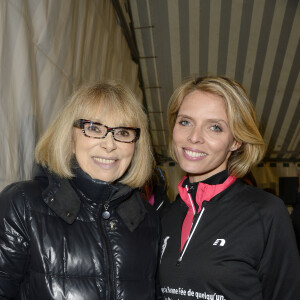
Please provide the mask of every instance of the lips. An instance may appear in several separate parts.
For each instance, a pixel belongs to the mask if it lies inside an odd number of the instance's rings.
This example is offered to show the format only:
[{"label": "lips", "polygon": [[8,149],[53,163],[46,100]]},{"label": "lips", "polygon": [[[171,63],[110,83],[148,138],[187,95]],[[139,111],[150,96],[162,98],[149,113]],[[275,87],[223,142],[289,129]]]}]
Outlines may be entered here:
[{"label": "lips", "polygon": [[198,158],[202,157],[207,156],[207,154],[203,152],[199,152],[190,150],[184,148],[183,150],[186,155],[187,156],[191,158]]},{"label": "lips", "polygon": [[96,157],[93,157],[94,160],[102,164],[112,164],[116,162],[116,159],[108,159]]}]

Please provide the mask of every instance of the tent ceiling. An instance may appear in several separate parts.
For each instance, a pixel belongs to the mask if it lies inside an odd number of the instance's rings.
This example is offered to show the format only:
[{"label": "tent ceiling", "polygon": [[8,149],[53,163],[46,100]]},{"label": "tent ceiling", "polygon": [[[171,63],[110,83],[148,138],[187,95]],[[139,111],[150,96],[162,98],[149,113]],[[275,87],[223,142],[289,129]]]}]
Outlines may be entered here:
[{"label": "tent ceiling", "polygon": [[167,103],[174,88],[184,79],[192,75],[219,74],[235,78],[246,88],[255,107],[261,132],[267,145],[266,160],[285,161],[299,161],[300,157],[300,78],[299,74],[300,62],[300,5],[298,0],[166,0],[124,0],[128,14],[133,38],[136,42],[139,58],[135,57],[140,66],[143,82],[143,88],[150,120],[151,133],[155,150],[159,155],[166,158],[168,138],[166,118]]}]

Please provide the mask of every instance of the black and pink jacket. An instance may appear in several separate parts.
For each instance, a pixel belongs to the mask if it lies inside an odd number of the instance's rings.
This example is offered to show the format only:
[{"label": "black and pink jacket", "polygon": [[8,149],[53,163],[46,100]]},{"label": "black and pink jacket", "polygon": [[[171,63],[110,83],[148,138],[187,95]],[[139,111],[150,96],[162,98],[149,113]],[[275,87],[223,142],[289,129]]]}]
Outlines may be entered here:
[{"label": "black and pink jacket", "polygon": [[[300,299],[300,260],[296,246],[294,233],[291,224],[290,218],[282,200],[277,197],[258,188],[250,186],[237,179],[227,176],[226,171],[213,176],[199,185],[196,194],[196,201],[199,206],[198,211],[194,213],[187,189],[184,184],[179,186],[180,193],[168,212],[162,217],[162,233],[160,263],[160,277],[161,289],[166,300],[187,300],[200,299],[229,300],[293,300]],[[188,236],[182,232],[187,230]]]}]

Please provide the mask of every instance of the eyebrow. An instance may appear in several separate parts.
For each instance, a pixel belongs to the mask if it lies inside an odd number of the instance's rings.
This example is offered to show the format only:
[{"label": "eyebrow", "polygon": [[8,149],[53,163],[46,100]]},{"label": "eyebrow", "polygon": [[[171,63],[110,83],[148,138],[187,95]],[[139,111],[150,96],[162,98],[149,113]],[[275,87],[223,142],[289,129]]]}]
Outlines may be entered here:
[{"label": "eyebrow", "polygon": [[[204,121],[209,122],[213,122],[211,123],[217,122],[215,123],[220,123],[220,122],[225,124],[228,128],[229,127],[228,123],[225,120],[221,119],[207,119]],[[194,121],[195,119],[187,115],[183,114],[178,114],[177,117],[186,118]]]},{"label": "eyebrow", "polygon": [[[112,126],[109,126],[101,121],[100,119],[93,118],[91,119],[87,119],[85,120],[89,120],[94,123],[99,123],[106,126],[110,127]],[[122,121],[121,125],[115,126],[112,127],[139,127],[137,126],[129,125],[125,125],[124,121],[123,123]]]},{"label": "eyebrow", "polygon": [[207,121],[212,122],[216,122],[217,123],[221,122],[226,124],[227,125],[228,125],[226,121],[222,119],[207,119]]}]

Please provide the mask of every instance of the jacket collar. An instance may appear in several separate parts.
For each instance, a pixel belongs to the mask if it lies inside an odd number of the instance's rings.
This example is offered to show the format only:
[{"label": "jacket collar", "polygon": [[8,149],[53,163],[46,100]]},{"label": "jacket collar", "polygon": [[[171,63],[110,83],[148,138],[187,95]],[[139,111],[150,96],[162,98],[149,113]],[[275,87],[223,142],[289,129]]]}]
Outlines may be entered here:
[{"label": "jacket collar", "polygon": [[80,209],[81,201],[78,195],[71,185],[68,179],[61,178],[45,169],[40,166],[37,167],[36,172],[35,179],[42,181],[42,197],[44,202],[62,219],[69,224],[72,224],[76,218]]},{"label": "jacket collar", "polygon": [[[198,205],[198,213],[201,209],[203,201],[209,201],[215,196],[220,193],[232,184],[237,178],[233,176],[228,176],[227,172],[223,171],[202,182],[196,183],[196,201]],[[193,214],[197,214],[196,209],[189,191],[190,187],[189,182],[186,175],[178,185],[178,189],[180,197],[185,203]]]},{"label": "jacket collar", "polygon": [[87,200],[87,201],[100,203],[104,199],[110,199],[112,201],[118,198],[120,201],[133,190],[129,187],[121,184],[112,185],[100,180],[95,180],[93,179],[79,168],[76,168],[74,178],[70,180],[62,178],[53,173],[51,173],[46,169],[40,166],[36,166],[34,170],[35,178],[43,181],[43,188],[42,193],[43,201],[62,219],[69,224],[72,224],[75,220],[79,212],[81,204],[81,199],[79,194],[83,194]]},{"label": "jacket collar", "polygon": [[95,202],[100,202],[104,199],[112,199],[112,201],[117,198],[119,198],[126,194],[130,193],[133,189],[128,186],[120,183],[111,184],[102,180],[94,179],[86,173],[77,165],[77,166],[73,168],[73,172],[75,176],[72,178],[71,183],[75,189],[80,191],[80,193],[84,194],[85,198],[87,198]]}]

